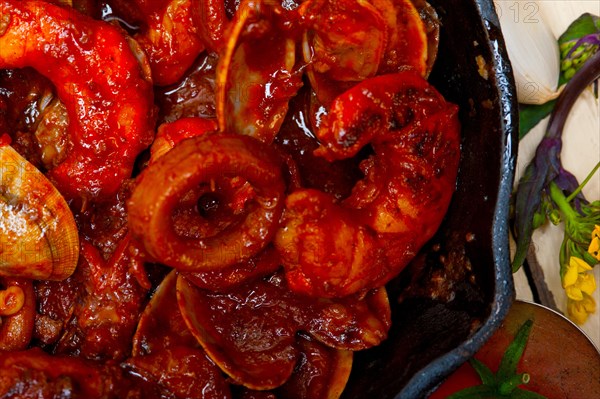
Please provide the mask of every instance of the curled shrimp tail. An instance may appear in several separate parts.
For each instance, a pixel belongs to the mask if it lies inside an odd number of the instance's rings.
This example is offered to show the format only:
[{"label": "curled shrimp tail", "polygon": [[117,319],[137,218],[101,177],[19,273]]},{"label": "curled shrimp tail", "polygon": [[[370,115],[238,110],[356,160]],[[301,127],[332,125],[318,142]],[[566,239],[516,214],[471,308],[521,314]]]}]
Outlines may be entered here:
[{"label": "curled shrimp tail", "polygon": [[287,197],[282,227],[278,232],[275,243],[282,256],[288,282],[292,289],[311,295],[330,297],[343,296],[385,284],[402,270],[437,230],[450,203],[458,170],[460,130],[456,106],[447,103],[439,93],[415,72],[406,71],[398,74],[384,75],[365,80],[335,99],[325,122],[318,132],[321,147],[315,152],[330,160],[352,157],[368,144],[375,153],[361,163],[364,179],[356,183],[349,197],[340,202],[321,192],[313,190],[298,190]]}]

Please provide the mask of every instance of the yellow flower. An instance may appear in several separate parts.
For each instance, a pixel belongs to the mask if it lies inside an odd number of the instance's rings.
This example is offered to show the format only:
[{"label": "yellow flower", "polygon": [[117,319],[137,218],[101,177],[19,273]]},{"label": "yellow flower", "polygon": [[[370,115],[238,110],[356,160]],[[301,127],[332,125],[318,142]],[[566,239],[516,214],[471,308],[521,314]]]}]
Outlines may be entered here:
[{"label": "yellow flower", "polygon": [[567,269],[562,278],[562,284],[568,297],[569,298],[575,301],[582,301],[584,297],[584,294],[592,295],[596,288],[596,283],[593,274],[587,273],[593,269],[586,262],[579,258],[572,256],[567,267]]},{"label": "yellow flower", "polygon": [[589,246],[588,251],[593,257],[599,261],[600,261],[600,226],[595,224],[595,228],[592,232],[591,236],[592,238]]},{"label": "yellow flower", "polygon": [[592,238],[600,238],[600,227],[599,225],[595,225],[595,229],[593,230],[591,234]]},{"label": "yellow flower", "polygon": [[589,315],[594,313],[596,310],[596,304],[594,298],[584,293],[582,300],[574,300],[568,299],[567,304],[567,311],[569,318],[577,324],[581,325],[585,323]]}]

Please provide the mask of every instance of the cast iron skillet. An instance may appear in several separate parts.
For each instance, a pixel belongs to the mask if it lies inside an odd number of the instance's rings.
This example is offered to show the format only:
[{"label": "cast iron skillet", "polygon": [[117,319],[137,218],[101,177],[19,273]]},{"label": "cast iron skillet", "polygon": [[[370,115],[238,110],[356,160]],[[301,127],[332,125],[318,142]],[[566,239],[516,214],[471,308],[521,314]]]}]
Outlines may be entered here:
[{"label": "cast iron skillet", "polygon": [[462,128],[462,155],[456,192],[445,221],[437,234],[415,260],[388,288],[393,314],[393,325],[388,339],[379,347],[356,354],[352,374],[342,399],[424,398],[449,374],[475,353],[500,325],[514,299],[514,292],[509,256],[508,229],[509,198],[511,193],[516,156],[518,123],[516,98],[511,70],[492,0],[429,0],[438,12],[442,24],[439,56],[430,80],[449,100],[459,105]]}]

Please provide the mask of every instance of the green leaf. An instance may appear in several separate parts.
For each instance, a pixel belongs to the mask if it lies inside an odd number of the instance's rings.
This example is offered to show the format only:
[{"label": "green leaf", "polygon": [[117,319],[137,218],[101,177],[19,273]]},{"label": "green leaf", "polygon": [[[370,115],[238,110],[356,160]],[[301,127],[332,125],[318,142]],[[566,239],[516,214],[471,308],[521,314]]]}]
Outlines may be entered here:
[{"label": "green leaf", "polygon": [[548,173],[549,163],[545,161],[543,154],[540,157],[541,161],[538,161],[537,157],[527,166],[518,184],[517,190],[514,196],[514,233],[516,237],[516,247],[512,265],[512,271],[515,272],[521,267],[526,258],[531,241],[534,228],[534,215],[539,212],[542,200],[542,191],[545,185]]},{"label": "green leaf", "polygon": [[582,37],[600,31],[600,18],[596,16],[589,13],[584,13],[569,25],[565,32],[559,37],[558,41],[559,45],[563,45],[562,44],[572,40],[577,40]]},{"label": "green leaf", "polygon": [[496,379],[494,373],[483,363],[475,358],[472,358],[468,361],[479,376],[483,384],[488,385],[496,385]]},{"label": "green leaf", "polygon": [[530,377],[528,373],[523,373],[521,374],[516,374],[506,380],[501,382],[498,387],[498,391],[500,395],[508,396],[517,389],[521,385],[528,384]]},{"label": "green leaf", "polygon": [[521,390],[518,386],[529,382],[529,373],[517,374],[516,372],[517,366],[523,354],[533,323],[531,319],[525,322],[519,329],[504,353],[497,373],[495,375],[484,363],[472,357],[469,361],[480,377],[483,384],[466,388],[453,394],[445,399],[471,399],[494,398],[537,399],[547,399],[543,396],[529,391]]},{"label": "green leaf", "polygon": [[549,115],[553,109],[556,102],[556,100],[552,100],[540,105],[524,104],[519,104],[519,139],[521,139],[543,119]]},{"label": "green leaf", "polygon": [[531,329],[533,325],[533,321],[529,318],[518,330],[513,341],[509,345],[504,354],[497,372],[497,379],[500,381],[508,380],[512,376],[516,374],[517,366],[523,354]]}]

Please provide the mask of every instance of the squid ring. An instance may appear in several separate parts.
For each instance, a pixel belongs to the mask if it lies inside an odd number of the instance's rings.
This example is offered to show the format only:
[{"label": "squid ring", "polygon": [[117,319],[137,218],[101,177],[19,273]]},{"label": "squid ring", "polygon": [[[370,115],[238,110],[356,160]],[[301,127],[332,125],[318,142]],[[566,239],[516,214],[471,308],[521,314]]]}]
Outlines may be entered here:
[{"label": "squid ring", "polygon": [[[148,253],[162,263],[182,271],[196,271],[221,269],[249,259],[265,248],[275,234],[282,211],[285,186],[278,156],[265,144],[248,136],[221,134],[207,134],[184,140],[146,169],[139,177],[128,206],[130,227],[135,236],[143,243]],[[174,227],[174,216],[182,200],[201,185],[207,186],[209,191],[218,194],[212,187],[226,184],[234,179],[241,182],[253,193],[242,204],[243,209],[230,224],[212,229],[210,233],[185,236]],[[195,220],[219,225],[219,221],[204,220],[200,217]]]},{"label": "squid ring", "polygon": [[123,179],[130,177],[136,156],[151,143],[153,136],[153,117],[154,111],[152,85],[145,77],[141,67],[121,30],[107,23],[94,20],[71,10],[41,1],[26,1],[4,0],[0,2],[0,68],[9,69],[31,67],[48,78],[55,86],[58,96],[65,106],[69,121],[68,129],[70,140],[65,161],[48,171],[48,176],[66,198],[93,198],[110,195],[117,192]]},{"label": "squid ring", "polygon": [[[36,315],[36,302],[32,279],[0,277],[0,352],[5,351],[23,350],[27,348],[33,335],[35,315]],[[3,312],[4,305],[12,305],[13,309],[8,314]],[[13,296],[13,301],[19,304],[7,304],[8,300],[7,296]],[[6,290],[2,291],[2,286],[6,286]]]}]

